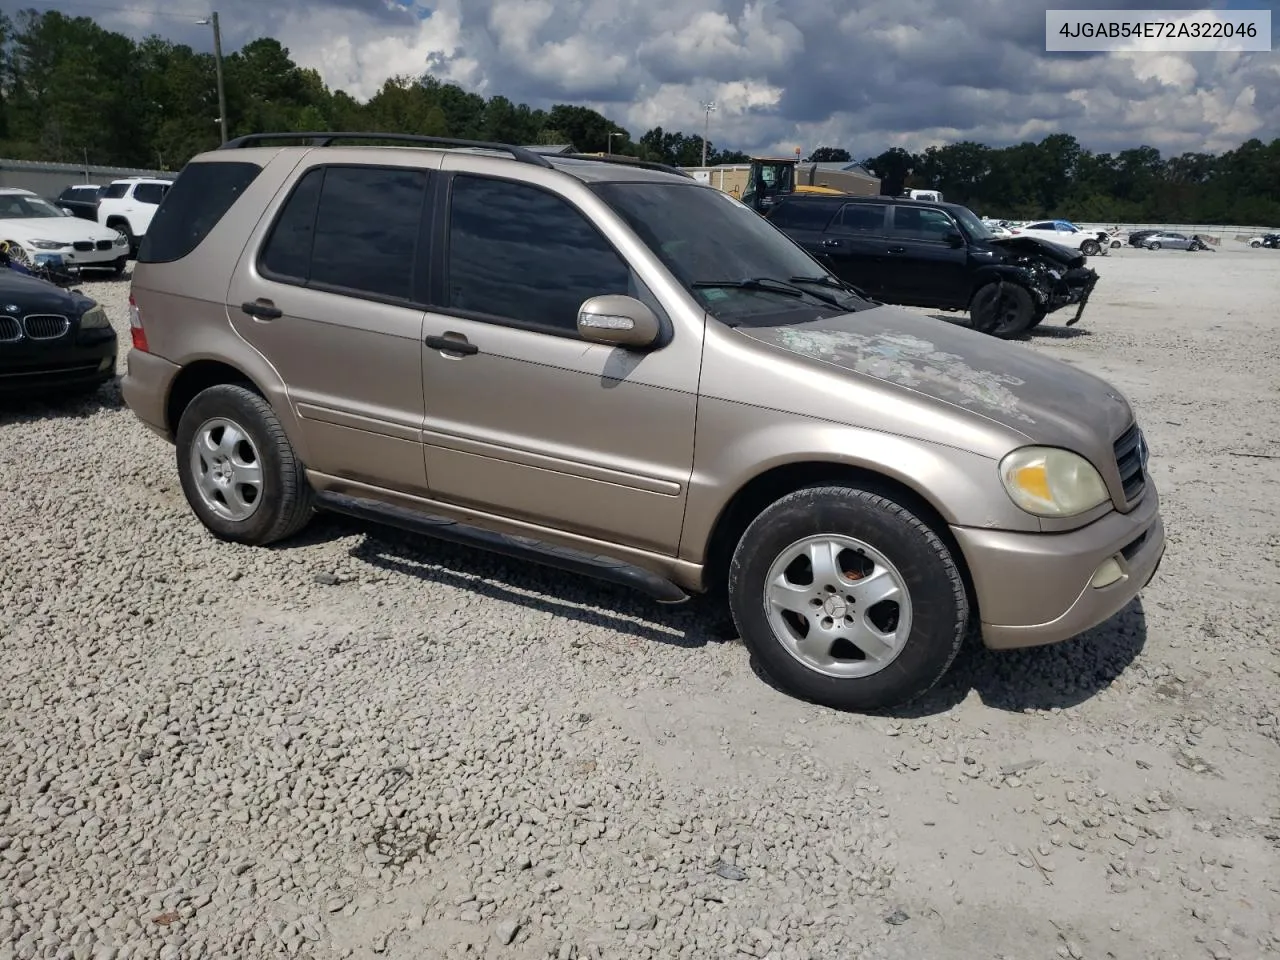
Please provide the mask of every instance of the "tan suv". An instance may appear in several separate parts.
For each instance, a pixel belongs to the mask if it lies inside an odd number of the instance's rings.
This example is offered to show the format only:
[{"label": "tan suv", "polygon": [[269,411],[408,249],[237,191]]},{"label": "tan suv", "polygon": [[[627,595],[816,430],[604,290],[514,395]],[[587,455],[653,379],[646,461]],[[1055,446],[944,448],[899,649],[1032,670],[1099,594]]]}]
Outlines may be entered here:
[{"label": "tan suv", "polygon": [[319,508],[538,559],[561,568],[632,585],[670,604],[700,593],[725,596],[743,640],[775,679],[798,695],[840,708],[873,709],[899,704],[926,691],[948,670],[972,618],[989,648],[1015,648],[1061,641],[1108,619],[1152,578],[1166,544],[1144,442],[1129,403],[1103,380],[1020,346],[864,299],[749,207],[668,167],[592,157],[548,157],[517,147],[402,135],[407,146],[370,145],[388,135],[255,134],[193,159],[169,191],[145,237],[133,277],[126,401],[140,419],[176,446],[181,485],[193,511],[216,537],[260,545],[295,534]]}]

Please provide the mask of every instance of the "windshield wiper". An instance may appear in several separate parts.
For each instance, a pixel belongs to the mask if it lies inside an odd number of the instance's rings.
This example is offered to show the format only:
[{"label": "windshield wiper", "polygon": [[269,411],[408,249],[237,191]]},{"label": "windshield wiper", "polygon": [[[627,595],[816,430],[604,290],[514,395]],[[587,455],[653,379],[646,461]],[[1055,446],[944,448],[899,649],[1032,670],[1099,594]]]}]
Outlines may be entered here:
[{"label": "windshield wiper", "polygon": [[791,282],[767,277],[760,277],[737,280],[703,281],[695,281],[690,285],[694,288],[731,288],[766,291],[794,297],[810,297],[839,308],[840,304],[831,296],[802,289]]},{"label": "windshield wiper", "polygon": [[810,283],[841,290],[855,295],[864,300],[870,300],[869,296],[863,291],[852,284],[830,275],[822,275],[820,276],[794,276],[790,278],[790,283]]}]

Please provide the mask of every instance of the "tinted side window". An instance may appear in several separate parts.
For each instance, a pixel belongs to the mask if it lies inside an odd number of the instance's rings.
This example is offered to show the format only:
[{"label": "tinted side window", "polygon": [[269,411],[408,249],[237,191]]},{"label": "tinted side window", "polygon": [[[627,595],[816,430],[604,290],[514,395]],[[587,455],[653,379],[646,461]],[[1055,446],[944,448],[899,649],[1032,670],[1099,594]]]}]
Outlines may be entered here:
[{"label": "tinted side window", "polygon": [[259,269],[269,278],[288,282],[303,283],[308,279],[316,215],[324,173],[324,167],[317,167],[306,173],[296,185],[284,204],[265,242],[259,260]]},{"label": "tinted side window", "polygon": [[550,330],[575,332],[577,313],[583,301],[594,296],[608,294],[642,295],[627,265],[605,239],[580,212],[563,199],[530,185],[458,174],[453,180],[450,210],[447,305],[452,308],[521,322]]},{"label": "tinted side window", "polygon": [[926,208],[899,206],[894,210],[894,235],[914,239],[941,241],[947,233],[956,229],[949,216],[940,210]]},{"label": "tinted side window", "polygon": [[412,297],[415,262],[426,262],[417,253],[428,173],[410,168],[336,167],[327,168],[316,221],[310,273],[310,283],[338,287],[406,301]]},{"label": "tinted side window", "polygon": [[1053,231],[1057,229],[1054,224],[1050,222],[1037,222],[1030,225],[1024,229]]},{"label": "tinted side window", "polygon": [[131,183],[114,183],[107,186],[101,196],[105,199],[116,199],[123,198],[128,192]]},{"label": "tinted side window", "polygon": [[851,203],[844,206],[838,219],[831,227],[832,232],[847,234],[885,234],[885,217],[887,206],[883,204]]},{"label": "tinted side window", "polygon": [[259,265],[265,276],[282,281],[324,287],[332,287],[394,299],[412,299],[415,265],[426,262],[417,249],[428,174],[418,169],[364,166],[312,168],[297,184],[280,213],[263,248]]},{"label": "tinted side window", "polygon": [[836,209],[836,205],[828,203],[797,200],[785,200],[775,205],[766,218],[780,228],[785,228],[821,231],[825,229]]},{"label": "tinted side window", "polygon": [[162,201],[167,191],[166,185],[151,183],[138,183],[134,191],[134,199],[141,203],[158,204]]},{"label": "tinted side window", "polygon": [[257,164],[237,161],[192,163],[187,165],[158,208],[139,248],[138,262],[172,262],[188,255],[197,247],[259,174],[261,169]]}]

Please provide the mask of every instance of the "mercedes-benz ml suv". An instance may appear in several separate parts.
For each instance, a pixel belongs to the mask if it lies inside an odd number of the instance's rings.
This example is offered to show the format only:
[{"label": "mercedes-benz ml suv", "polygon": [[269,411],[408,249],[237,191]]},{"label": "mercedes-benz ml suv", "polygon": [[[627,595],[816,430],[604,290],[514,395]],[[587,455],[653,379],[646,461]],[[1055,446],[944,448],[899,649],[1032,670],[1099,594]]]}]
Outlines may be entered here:
[{"label": "mercedes-benz ml suv", "polygon": [[1145,444],[1129,402],[1105,381],[1073,367],[967,329],[866,300],[742,202],[670,168],[606,158],[540,155],[517,147],[403,135],[404,146],[369,145],[387,134],[257,134],[193,159],[167,194],[141,246],[130,297],[133,340],[123,394],[138,417],[176,447],[176,469],[191,510],[215,537],[259,545],[297,534],[316,510],[334,511],[511,553],[639,588],[664,603],[707,592],[725,598],[743,640],[773,677],[796,694],[845,709],[883,708],[921,695],[947,671],[972,620],[990,648],[1059,642],[1103,622],[1129,603],[1153,575],[1166,545]]}]

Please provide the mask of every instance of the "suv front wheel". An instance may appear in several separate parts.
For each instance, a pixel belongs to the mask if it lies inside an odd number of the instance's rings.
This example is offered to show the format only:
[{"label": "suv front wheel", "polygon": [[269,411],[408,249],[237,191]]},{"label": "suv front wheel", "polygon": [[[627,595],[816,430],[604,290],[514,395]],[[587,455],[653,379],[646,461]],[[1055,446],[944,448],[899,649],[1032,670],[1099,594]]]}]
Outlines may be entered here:
[{"label": "suv front wheel", "polygon": [[290,536],[306,525],[313,512],[313,493],[305,477],[305,472],[271,406],[259,395],[241,385],[225,384],[207,388],[196,396],[181,414],[175,440],[177,463],[182,488],[189,505],[207,529],[221,540],[262,546]]},{"label": "suv front wheel", "polygon": [[960,648],[968,620],[968,601],[960,572],[946,545],[928,525],[898,503],[868,491],[836,486],[805,488],[782,498],[763,511],[746,529],[731,560],[728,595],[733,618],[743,641],[767,673],[783,687],[813,702],[841,709],[861,711],[890,708],[914,700],[934,686],[950,666]]}]

